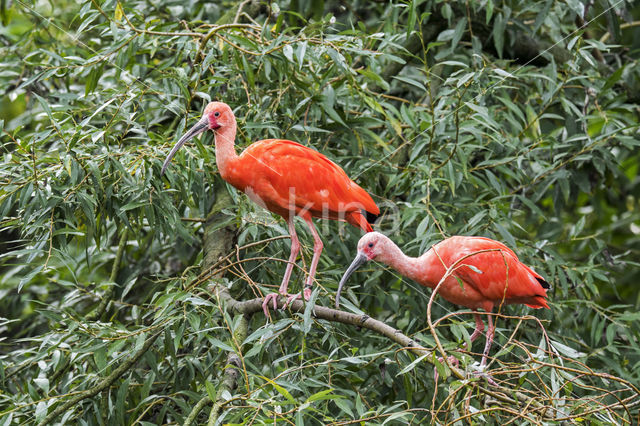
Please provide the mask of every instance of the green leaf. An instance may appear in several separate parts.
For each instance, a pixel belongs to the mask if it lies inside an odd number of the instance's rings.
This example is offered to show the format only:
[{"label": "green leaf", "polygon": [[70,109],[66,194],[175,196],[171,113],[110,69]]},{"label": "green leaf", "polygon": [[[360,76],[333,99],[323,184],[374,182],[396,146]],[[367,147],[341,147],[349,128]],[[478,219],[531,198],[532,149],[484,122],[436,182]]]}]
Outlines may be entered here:
[{"label": "green leaf", "polygon": [[298,69],[301,70],[303,65],[307,48],[307,41],[304,41],[298,44],[298,48],[296,51],[296,56],[298,60]]},{"label": "green leaf", "polygon": [[250,87],[253,88],[255,87],[255,77],[253,71],[246,58],[243,54],[242,59],[243,69],[244,69],[246,77],[247,77],[247,81]]},{"label": "green leaf", "polygon": [[515,78],[515,76],[508,72],[498,68],[494,68],[493,70],[494,72],[502,77],[507,78]]},{"label": "green leaf", "polygon": [[291,45],[290,44],[286,44],[283,48],[283,53],[289,62],[294,62],[293,57],[293,49]]},{"label": "green leaf", "polygon": [[46,416],[48,407],[47,402],[43,401],[41,401],[36,405],[35,414],[35,418],[36,422],[41,422]]},{"label": "green leaf", "polygon": [[101,62],[101,65],[92,67],[92,68],[87,77],[85,85],[85,96],[87,96],[95,90],[99,81],[100,77],[102,76],[104,67],[104,63]]},{"label": "green leaf", "polygon": [[35,98],[36,98],[49,118],[53,121],[52,111],[51,110],[48,102],[40,96],[38,94],[34,93]]},{"label": "green leaf", "polygon": [[313,314],[316,301],[318,296],[321,290],[316,286],[313,290],[310,299],[305,304],[305,308],[303,316],[303,330],[305,335],[309,333],[313,324],[312,314]]},{"label": "green leaf", "polygon": [[288,403],[295,405],[297,405],[297,402],[285,388],[279,385],[274,381],[264,376],[260,376],[261,378],[273,386],[274,389],[283,396],[284,396]]},{"label": "green leaf", "polygon": [[407,26],[406,36],[408,39],[415,26],[416,22],[416,8],[417,0],[411,0],[409,6],[409,13],[408,15]]},{"label": "green leaf", "polygon": [[105,375],[106,371],[107,363],[107,352],[105,346],[102,346],[95,350],[93,355],[96,366],[98,371],[101,375]]},{"label": "green leaf", "polygon": [[330,118],[346,127],[348,126],[334,109],[333,107],[325,103],[322,104],[323,109],[327,114]]},{"label": "green leaf", "polygon": [[471,264],[464,264],[470,269],[475,272],[479,274],[483,274],[483,271],[479,269],[475,266]]},{"label": "green leaf", "polygon": [[450,369],[442,362],[437,357],[435,352],[433,352],[431,356],[432,356],[433,363],[441,379],[445,379],[449,377],[451,373]]},{"label": "green leaf", "polygon": [[452,50],[456,48],[464,33],[465,29],[467,25],[467,21],[466,18],[463,18],[458,21],[454,30],[453,36],[452,39],[451,48]]},{"label": "green leaf", "polygon": [[309,397],[306,401],[308,403],[325,400],[335,400],[341,398],[342,398],[342,396],[333,394],[334,390],[332,389],[325,389],[327,390],[320,391],[315,393]]},{"label": "green leaf", "polygon": [[573,359],[581,358],[585,356],[585,354],[574,349],[570,347],[553,340],[550,342],[554,348],[563,354],[563,355]]},{"label": "green leaf", "polygon": [[616,12],[616,8],[617,4],[612,4],[611,0],[607,0],[608,6],[606,10],[607,14],[606,14],[609,31],[613,37],[613,41],[616,43],[622,43],[622,38],[621,29],[619,20],[621,19]]},{"label": "green leaf", "polygon": [[17,290],[19,294],[20,292],[25,285],[29,283],[44,269],[44,265],[39,265],[34,268],[28,273],[21,278],[19,282]]},{"label": "green leaf", "polygon": [[518,247],[514,238],[500,223],[496,222],[493,223],[493,224],[497,231],[498,231],[502,238],[505,242],[507,246],[513,248]]},{"label": "green leaf", "polygon": [[420,356],[413,361],[399,372],[398,375],[402,375],[407,373],[411,371],[428,356],[429,356],[429,354],[425,354]]},{"label": "green leaf", "polygon": [[487,0],[487,2],[485,8],[485,24],[489,24],[493,15],[494,7],[493,0]]},{"label": "green leaf", "polygon": [[566,0],[567,5],[568,5],[571,10],[579,16],[577,17],[583,18],[584,16],[584,9],[585,11],[584,4],[579,0]]},{"label": "green leaf", "polygon": [[498,13],[495,18],[494,21],[492,33],[495,47],[498,54],[499,58],[503,58],[503,51],[505,35],[506,27],[506,20],[503,16],[502,13]]},{"label": "green leaf", "polygon": [[348,414],[349,418],[353,418],[354,416],[351,404],[348,400],[340,399],[334,399],[333,401],[339,409],[343,412]]},{"label": "green leaf", "polygon": [[41,389],[42,389],[46,396],[49,392],[49,380],[45,377],[34,378],[34,383]]},{"label": "green leaf", "polygon": [[420,82],[411,78],[398,76],[393,76],[394,79],[398,80],[411,85],[423,91],[426,91],[426,87]]},{"label": "green leaf", "polygon": [[217,399],[217,392],[215,387],[209,380],[205,380],[205,385],[206,391],[210,399],[210,400],[215,402]]},{"label": "green leaf", "polygon": [[545,4],[542,10],[539,11],[536,17],[533,28],[532,33],[537,33],[539,29],[547,17],[549,13],[551,6],[554,2],[554,0],[546,0]]},{"label": "green leaf", "polygon": [[213,337],[209,337],[208,340],[210,344],[224,351],[229,352],[235,352],[233,348],[229,345]]},{"label": "green leaf", "polygon": [[[619,68],[613,73],[611,75],[605,82],[604,86],[602,87],[601,91],[604,92],[608,90],[613,87],[613,85],[619,81],[626,67],[624,66],[623,66]],[[0,129],[1,131],[1,127],[0,125]]]}]

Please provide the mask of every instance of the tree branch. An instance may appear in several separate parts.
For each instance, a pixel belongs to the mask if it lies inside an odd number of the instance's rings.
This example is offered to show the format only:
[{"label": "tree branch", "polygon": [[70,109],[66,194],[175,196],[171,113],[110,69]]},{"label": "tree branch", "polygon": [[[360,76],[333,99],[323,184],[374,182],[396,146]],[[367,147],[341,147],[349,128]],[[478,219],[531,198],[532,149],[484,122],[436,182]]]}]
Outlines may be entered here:
[{"label": "tree branch", "polygon": [[[221,263],[227,253],[231,252],[236,238],[237,229],[231,216],[222,213],[222,209],[233,206],[233,201],[225,186],[218,180],[214,195],[215,199],[205,223],[203,239],[203,249],[204,255],[201,275],[210,272],[214,266]],[[223,403],[221,399],[223,392],[235,389],[237,380],[237,369],[242,364],[236,352],[228,352],[224,377],[217,393],[217,397],[209,416],[209,424],[214,424],[219,415]],[[184,426],[188,426],[192,424],[201,410],[212,401],[207,394],[195,405],[185,420]],[[243,317],[234,333],[237,342],[243,342],[247,335],[248,329],[248,319]],[[224,272],[210,274],[210,277],[219,278],[223,276]]]},{"label": "tree branch", "polygon": [[[225,369],[224,379],[217,393],[217,398],[211,410],[208,422],[208,426],[214,426],[218,419],[223,405],[225,401],[222,399],[224,393],[233,391],[237,385],[238,369],[242,367],[242,362],[239,356],[234,352],[229,352],[227,359],[227,365]],[[248,332],[248,317],[241,314],[240,321],[237,328],[234,332],[234,340],[240,344],[246,339]]]},{"label": "tree branch", "polygon": [[199,413],[207,404],[211,403],[211,398],[207,395],[200,399],[189,414],[185,420],[182,426],[190,426],[195,420],[195,419]]},{"label": "tree branch", "polygon": [[[632,21],[634,22],[624,23],[619,26],[621,30],[638,26],[640,26],[640,21]],[[599,40],[599,41],[604,43],[607,42],[611,34],[608,30]]]},{"label": "tree branch", "polygon": [[[426,355],[424,361],[434,365],[435,363],[432,351],[422,346],[399,330],[366,315],[359,315],[315,305],[313,313],[316,318],[345,324],[368,329],[382,335],[418,356]],[[544,417],[553,418],[552,414],[549,409],[532,398],[520,392],[499,386],[494,390],[481,386],[477,382],[469,381],[468,385],[474,386],[482,393],[502,402],[517,406],[530,406],[538,408]],[[226,287],[214,286],[213,290],[226,304],[226,309],[247,315],[262,311],[263,298],[257,298],[245,301],[239,301],[233,298]],[[298,299],[289,305],[289,311],[293,313],[305,313],[305,303]],[[453,366],[448,366],[453,375],[462,380],[468,380],[465,371]],[[278,298],[278,308],[282,308],[284,300]]]}]

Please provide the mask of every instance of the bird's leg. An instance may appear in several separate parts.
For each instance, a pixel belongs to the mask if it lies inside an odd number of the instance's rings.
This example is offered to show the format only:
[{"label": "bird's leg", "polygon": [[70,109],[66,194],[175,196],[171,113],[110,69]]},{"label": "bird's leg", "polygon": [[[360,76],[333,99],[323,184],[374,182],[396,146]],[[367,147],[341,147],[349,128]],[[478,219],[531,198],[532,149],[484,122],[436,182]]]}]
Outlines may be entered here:
[{"label": "bird's leg", "polygon": [[476,328],[470,337],[470,342],[472,342],[478,338],[482,333],[483,332],[485,327],[481,317],[479,314],[475,313],[474,312],[474,316],[476,324]]},{"label": "bird's leg", "polygon": [[495,332],[495,327],[493,323],[492,316],[488,314],[488,327],[486,337],[486,342],[481,363],[480,364],[480,370],[474,373],[474,375],[485,378],[489,384],[497,387],[498,386],[489,373],[484,372],[486,365],[487,358],[491,347]]},{"label": "bird's leg", "polygon": [[313,223],[311,218],[304,218],[310,229],[314,239],[314,252],[307,281],[304,286],[304,296],[305,300],[309,300],[311,294],[311,290],[317,267],[323,248],[323,243]]},{"label": "bird's leg", "polygon": [[292,216],[288,221],[288,226],[291,239],[291,251],[283,279],[283,280],[279,289],[279,293],[286,296],[287,294],[288,285],[295,261],[299,253],[300,249],[300,245],[299,240],[297,236],[295,228],[294,221],[295,216]]},{"label": "bird's leg", "polygon": [[[476,328],[470,337],[471,344],[475,340],[481,335],[485,328],[484,323],[480,315],[474,312],[474,316],[476,324]],[[459,367],[459,360],[455,357],[451,355],[447,357],[448,363],[455,367]],[[436,368],[434,367],[435,380],[437,381],[438,375]],[[467,348],[467,343],[465,342],[463,346],[463,350],[470,350],[470,348]],[[445,361],[441,356],[437,359],[441,362]]]},{"label": "bird's leg", "polygon": [[493,324],[492,316],[488,314],[488,327],[486,337],[486,342],[483,354],[483,357],[480,365],[483,370],[486,365],[487,358],[492,344],[494,336],[495,331],[495,327]]},{"label": "bird's leg", "polygon": [[[480,367],[480,371],[474,373],[475,376],[485,377],[490,385],[498,386],[488,373],[483,373],[495,333],[495,327],[493,323],[492,316],[488,314],[488,327],[486,337],[486,342]],[[476,328],[470,337],[470,341],[472,342],[480,336],[484,330],[484,324],[480,315],[476,313],[474,313],[476,324]],[[458,367],[459,363],[458,359],[452,356],[446,358],[451,366]],[[436,368],[434,367],[435,380],[438,381],[438,374]],[[437,358],[441,363],[445,360],[441,357]],[[464,348],[468,349],[465,342]]]},{"label": "bird's leg", "polygon": [[[295,216],[291,216],[287,221],[291,240],[291,251],[283,279],[280,287],[277,293],[272,293],[267,295],[264,300],[262,306],[265,316],[268,316],[268,304],[271,299],[272,301],[274,310],[277,309],[277,299],[279,294],[286,296],[288,296],[287,290],[289,281],[293,268],[296,259],[300,249],[300,244],[296,233],[294,221]],[[289,303],[285,303],[285,306]]]},{"label": "bird's leg", "polygon": [[[304,217],[305,220],[311,232],[314,239],[314,252],[311,264],[308,278],[304,286],[303,294],[305,300],[309,300],[311,293],[311,289],[319,260],[323,247],[322,241],[310,217]],[[284,305],[285,307],[300,297],[299,293],[288,296]]]}]

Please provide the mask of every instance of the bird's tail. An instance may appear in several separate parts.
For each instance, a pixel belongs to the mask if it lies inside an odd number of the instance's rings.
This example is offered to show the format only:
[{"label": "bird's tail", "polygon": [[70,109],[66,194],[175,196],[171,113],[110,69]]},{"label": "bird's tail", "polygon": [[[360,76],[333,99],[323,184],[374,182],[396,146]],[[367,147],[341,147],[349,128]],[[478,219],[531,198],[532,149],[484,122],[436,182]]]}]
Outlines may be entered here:
[{"label": "bird's tail", "polygon": [[374,224],[380,216],[380,213],[378,209],[378,213],[373,213],[365,210],[363,212],[367,222],[370,224]]},{"label": "bird's tail", "polygon": [[545,298],[541,296],[534,296],[530,298],[526,302],[525,300],[525,304],[529,307],[536,309],[545,308],[549,309],[549,307]]},{"label": "bird's tail", "polygon": [[346,216],[346,221],[351,224],[367,232],[372,232],[373,228],[367,219],[361,212],[357,211],[358,212],[349,212]]}]

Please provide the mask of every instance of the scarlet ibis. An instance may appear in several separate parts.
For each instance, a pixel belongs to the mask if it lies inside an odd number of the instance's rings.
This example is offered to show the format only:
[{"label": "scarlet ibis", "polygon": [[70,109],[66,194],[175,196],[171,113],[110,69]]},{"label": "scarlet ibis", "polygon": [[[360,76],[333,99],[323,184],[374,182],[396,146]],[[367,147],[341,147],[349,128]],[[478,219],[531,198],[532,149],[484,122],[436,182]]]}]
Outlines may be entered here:
[{"label": "scarlet ibis", "polygon": [[[286,219],[291,239],[291,252],[279,292],[286,297],[285,306],[298,297],[287,293],[289,279],[300,248],[294,225],[295,216],[301,217],[307,224],[314,239],[314,251],[308,277],[304,289],[305,300],[309,300],[312,285],[323,244],[312,222],[312,217],[345,221],[370,233],[372,228],[365,215],[369,213],[374,216],[379,214],[379,210],[369,194],[349,178],[342,168],[317,151],[292,141],[279,139],[260,140],[250,145],[238,157],[234,147],[237,126],[233,111],[227,104],[220,102],[211,102],[205,108],[201,119],[179,139],[165,160],[161,170],[163,174],[174,155],[187,141],[209,129],[214,131],[216,161],[221,177],[233,186],[248,195],[251,200]],[[278,294],[273,293],[266,296],[262,306],[264,313],[268,316],[268,304],[271,299],[276,310]]]},{"label": "scarlet ibis", "polygon": [[[471,236],[454,236],[437,243],[421,256],[416,258],[405,255],[398,246],[386,236],[375,231],[364,235],[360,240],[357,247],[357,255],[341,279],[336,297],[336,308],[338,308],[340,293],[346,281],[358,267],[370,260],[376,260],[392,267],[402,275],[411,279],[426,287],[435,288],[446,274],[448,268],[455,265],[453,273],[447,277],[438,289],[439,294],[446,300],[476,311],[480,308],[490,313],[495,305],[510,304],[524,304],[532,308],[547,308],[546,293],[551,285],[542,277],[520,261],[514,252],[502,243],[488,238]],[[482,369],[486,364],[486,360],[493,340],[495,328],[489,314],[485,348],[481,364]],[[479,314],[474,313],[476,328],[470,338],[471,343],[484,331],[484,324]]]}]

